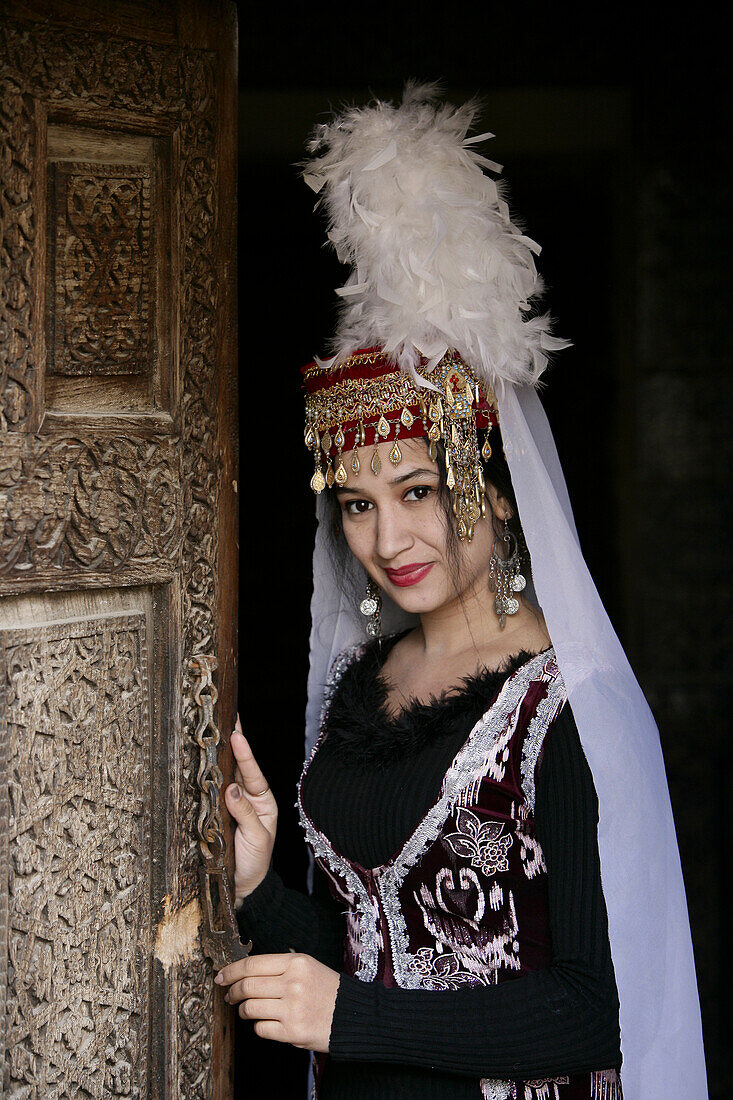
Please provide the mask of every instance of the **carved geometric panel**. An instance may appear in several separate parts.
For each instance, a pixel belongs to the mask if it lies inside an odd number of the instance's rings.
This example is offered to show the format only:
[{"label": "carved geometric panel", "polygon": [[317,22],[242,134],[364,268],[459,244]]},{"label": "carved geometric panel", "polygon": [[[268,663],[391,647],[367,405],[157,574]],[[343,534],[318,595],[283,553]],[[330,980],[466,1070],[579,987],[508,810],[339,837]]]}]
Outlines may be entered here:
[{"label": "carved geometric panel", "polygon": [[145,165],[98,164],[65,162],[54,165],[53,177],[55,226],[50,227],[53,278],[52,297],[54,308],[49,368],[55,373],[70,375],[124,375],[144,373],[148,368],[151,350],[151,318],[153,314],[153,295],[150,192],[151,188],[150,169]]},{"label": "carved geometric panel", "polygon": [[145,1097],[148,1079],[151,745],[148,663],[144,613],[130,613],[0,631],[0,739],[7,751],[0,755],[0,786],[10,806],[5,855],[9,903],[0,970],[6,969],[5,1038],[4,1083],[7,1100],[60,1100],[64,1098]]}]

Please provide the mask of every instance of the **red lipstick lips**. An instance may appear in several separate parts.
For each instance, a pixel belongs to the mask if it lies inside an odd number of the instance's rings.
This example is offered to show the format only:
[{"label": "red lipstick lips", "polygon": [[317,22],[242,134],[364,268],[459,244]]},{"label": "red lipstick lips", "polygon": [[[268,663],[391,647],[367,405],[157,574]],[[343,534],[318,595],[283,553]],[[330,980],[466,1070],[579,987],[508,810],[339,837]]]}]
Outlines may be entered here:
[{"label": "red lipstick lips", "polygon": [[390,581],[395,585],[401,587],[406,587],[419,583],[430,571],[435,563],[431,562],[429,563],[414,563],[395,569],[384,569]]}]

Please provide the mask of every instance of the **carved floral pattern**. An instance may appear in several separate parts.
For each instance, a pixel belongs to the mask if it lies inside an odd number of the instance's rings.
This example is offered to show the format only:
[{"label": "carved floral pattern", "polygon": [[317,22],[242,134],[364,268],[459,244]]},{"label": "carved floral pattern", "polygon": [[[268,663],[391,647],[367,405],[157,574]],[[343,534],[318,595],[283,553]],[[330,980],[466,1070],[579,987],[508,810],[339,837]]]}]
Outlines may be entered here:
[{"label": "carved floral pattern", "polygon": [[150,268],[151,215],[150,204],[150,169],[143,165],[127,166],[66,162],[55,165],[56,209],[54,281],[55,303],[51,365],[55,373],[74,375],[103,374],[138,374],[148,371],[152,350],[149,327],[152,310],[152,282]]},{"label": "carved floral pattern", "polygon": [[130,614],[0,633],[4,674],[0,689],[3,722],[7,739],[7,774],[0,777],[9,799],[8,837],[9,843],[8,889],[11,903],[7,945],[11,992],[6,1017],[6,1095],[38,1100],[69,1096],[147,1096],[148,958],[146,948],[150,926],[150,734],[145,616]]},{"label": "carved floral pattern", "polygon": [[181,541],[178,458],[174,442],[167,438],[148,440],[116,436],[90,441],[72,437],[42,437],[9,432],[0,449],[0,577],[25,578],[32,571],[32,581],[37,585],[64,574],[89,572],[114,573],[132,565],[153,564],[157,570],[166,562],[172,572]]}]

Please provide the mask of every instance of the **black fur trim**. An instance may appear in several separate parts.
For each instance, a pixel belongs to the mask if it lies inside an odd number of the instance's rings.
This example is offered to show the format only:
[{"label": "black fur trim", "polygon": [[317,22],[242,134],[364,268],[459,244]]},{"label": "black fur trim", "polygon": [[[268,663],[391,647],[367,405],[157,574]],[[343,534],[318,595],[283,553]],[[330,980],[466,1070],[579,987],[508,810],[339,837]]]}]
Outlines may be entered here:
[{"label": "black fur trim", "polygon": [[396,717],[388,713],[386,703],[389,688],[381,676],[382,667],[392,647],[406,632],[370,643],[361,658],[349,667],[343,675],[332,700],[326,720],[326,736],[322,748],[340,762],[380,769],[419,752],[427,742],[454,736],[463,729],[466,736],[497,695],[507,678],[535,655],[524,651],[508,658],[500,670],[485,669],[480,673],[463,678],[458,689],[453,688],[424,703],[413,698]]}]

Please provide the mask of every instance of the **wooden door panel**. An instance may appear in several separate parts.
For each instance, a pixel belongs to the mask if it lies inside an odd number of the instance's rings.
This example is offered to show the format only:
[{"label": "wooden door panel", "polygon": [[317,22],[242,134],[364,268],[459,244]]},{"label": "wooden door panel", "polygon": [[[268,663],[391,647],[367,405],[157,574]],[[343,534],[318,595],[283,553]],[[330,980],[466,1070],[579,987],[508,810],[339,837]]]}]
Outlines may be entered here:
[{"label": "wooden door panel", "polygon": [[188,669],[195,654],[218,657],[219,726],[232,723],[236,587],[236,420],[234,292],[234,8],[224,1],[202,7],[190,0],[149,4],[19,0],[0,21],[0,261],[5,289],[0,298],[0,690],[4,695],[0,747],[0,813],[10,820],[0,850],[0,1013],[7,1016],[2,1095],[27,1100],[121,1096],[222,1100],[230,1095],[231,1022],[199,943],[197,708]]},{"label": "wooden door panel", "polygon": [[0,594],[21,591],[97,587],[105,581],[116,585],[171,580],[178,567],[182,542],[181,453],[174,437],[155,434],[122,435],[115,431],[94,434],[79,427],[74,435],[68,431],[40,434],[8,433],[0,438],[0,507],[4,521],[0,526]]},{"label": "wooden door panel", "polygon": [[[151,691],[151,652],[149,643],[150,593],[144,589],[127,593],[123,601],[109,599],[106,593],[90,593],[84,618],[73,597],[49,604],[42,598],[8,600],[0,611],[0,647],[4,672],[0,705],[4,751],[1,780],[8,802],[4,879],[11,902],[7,926],[5,1035],[9,1096],[30,1094],[51,1099],[69,1094],[148,1096],[150,1069],[152,878],[162,854],[155,851],[152,824],[154,778],[162,767],[155,753]],[[122,601],[127,610],[111,610]]]}]

